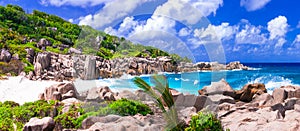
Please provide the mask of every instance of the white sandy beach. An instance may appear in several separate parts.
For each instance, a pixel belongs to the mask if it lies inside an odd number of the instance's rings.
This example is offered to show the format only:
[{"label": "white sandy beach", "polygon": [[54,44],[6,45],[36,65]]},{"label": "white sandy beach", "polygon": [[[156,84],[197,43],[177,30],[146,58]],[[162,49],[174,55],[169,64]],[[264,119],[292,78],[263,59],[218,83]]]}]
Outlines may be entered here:
[{"label": "white sandy beach", "polygon": [[[10,76],[8,80],[0,80],[0,101],[3,102],[8,100],[10,101],[14,101],[20,104],[22,104],[26,102],[31,102],[37,100],[40,93],[44,92],[44,88],[51,86],[51,85],[59,83],[60,82],[52,81],[35,81],[29,80],[20,76],[16,76],[18,77],[11,77]],[[81,92],[89,89],[94,87],[105,86],[109,86],[109,87],[113,84],[119,85],[123,85],[125,87],[130,87],[129,83],[125,83],[122,81],[114,79],[98,80],[84,80],[76,79],[74,83],[75,86],[78,92]],[[126,89],[127,90],[134,90],[131,88],[124,88],[120,87],[122,88],[112,88],[110,89],[114,92],[119,92]],[[63,81],[66,82],[68,81]]]},{"label": "white sandy beach", "polygon": [[57,83],[59,82],[51,81],[32,81],[27,79],[20,76],[17,77],[9,77],[9,79],[7,80],[0,80],[0,101],[3,102],[8,100],[18,102],[16,103],[22,104],[26,102],[31,102],[37,100],[38,100],[38,95],[43,92],[45,88]]}]

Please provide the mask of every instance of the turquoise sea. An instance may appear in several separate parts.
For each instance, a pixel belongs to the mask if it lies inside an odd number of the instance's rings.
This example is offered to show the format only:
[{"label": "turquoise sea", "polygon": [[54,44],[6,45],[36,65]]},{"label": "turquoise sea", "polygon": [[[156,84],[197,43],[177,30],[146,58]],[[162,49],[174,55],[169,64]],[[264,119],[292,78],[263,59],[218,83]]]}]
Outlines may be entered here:
[{"label": "turquoise sea", "polygon": [[[247,66],[254,68],[250,70],[233,70],[229,71],[225,70],[221,71],[206,71],[194,72],[178,74],[167,73],[163,73],[167,77],[170,87],[175,89],[181,92],[193,94],[198,94],[197,91],[205,86],[209,85],[213,82],[218,81],[224,79],[230,84],[232,88],[237,89],[242,88],[245,84],[252,83],[264,83],[270,93],[273,89],[278,87],[288,85],[300,85],[300,63],[243,63]],[[110,87],[114,89],[122,89],[122,88],[135,90],[138,89],[132,82],[133,76],[124,76],[120,79],[108,79],[98,80],[101,81],[110,83]],[[139,76],[151,85],[150,78],[151,80],[151,75],[142,75],[144,76]]]}]

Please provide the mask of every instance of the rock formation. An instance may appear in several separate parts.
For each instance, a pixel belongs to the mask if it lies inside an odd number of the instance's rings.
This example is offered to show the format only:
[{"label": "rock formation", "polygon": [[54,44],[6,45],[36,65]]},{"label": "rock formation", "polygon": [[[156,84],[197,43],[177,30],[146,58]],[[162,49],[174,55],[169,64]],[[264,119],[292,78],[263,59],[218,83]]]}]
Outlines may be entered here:
[{"label": "rock formation", "polygon": [[2,49],[1,52],[0,57],[0,61],[7,62],[9,62],[11,60],[12,56],[10,52],[8,50]]},{"label": "rock formation", "polygon": [[216,112],[221,122],[224,129],[237,130],[262,130],[260,131],[269,130],[285,130],[296,131],[300,130],[300,125],[299,121],[300,115],[299,109],[300,105],[300,87],[296,86],[285,86],[277,88],[273,91],[272,95],[268,94],[264,85],[259,83],[253,84],[247,84],[240,90],[232,92],[235,94],[231,98],[224,92],[231,91],[230,86],[226,84],[226,81],[222,80],[220,82],[214,83],[210,86],[203,89],[199,91],[200,95],[206,96],[212,100],[216,104],[218,104]]},{"label": "rock formation", "polygon": [[29,122],[25,124],[24,129],[23,127],[23,131],[51,131],[53,130],[55,126],[55,122],[54,121],[51,117],[45,117],[41,119],[35,118],[31,118]]},{"label": "rock formation", "polygon": [[[79,51],[70,49],[69,52],[73,54],[72,56],[46,52],[42,53],[38,53],[35,58],[34,67],[34,71],[35,77],[27,77],[33,80],[39,79],[52,80],[68,80],[76,78],[80,78],[86,80],[101,78],[116,78],[120,77],[124,74],[137,75],[158,73],[161,72],[185,72],[203,70],[210,70],[243,69],[249,69],[238,62],[229,63],[228,65],[220,64],[216,62],[200,62],[195,64],[191,63],[187,63],[181,62],[178,64],[174,64],[171,58],[167,57],[147,58],[140,58],[136,57],[126,58],[118,58],[111,60],[106,60],[102,58],[97,56],[93,56],[81,55]],[[27,59],[31,62],[33,52],[29,49],[27,49]]]}]

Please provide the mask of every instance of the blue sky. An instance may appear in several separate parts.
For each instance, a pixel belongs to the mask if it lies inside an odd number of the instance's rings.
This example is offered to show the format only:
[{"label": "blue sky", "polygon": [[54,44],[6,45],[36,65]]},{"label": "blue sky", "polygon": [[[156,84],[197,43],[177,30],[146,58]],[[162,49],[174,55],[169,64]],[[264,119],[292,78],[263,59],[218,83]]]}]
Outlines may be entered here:
[{"label": "blue sky", "polygon": [[0,5],[13,4],[19,5],[29,12],[35,9],[59,16],[71,22],[82,25],[89,25],[110,34],[124,37],[137,43],[154,46],[183,56],[187,56],[197,61],[214,61],[225,62],[238,60],[244,62],[300,62],[300,19],[299,10],[300,1],[296,0],[281,1],[279,0],[1,0]]}]

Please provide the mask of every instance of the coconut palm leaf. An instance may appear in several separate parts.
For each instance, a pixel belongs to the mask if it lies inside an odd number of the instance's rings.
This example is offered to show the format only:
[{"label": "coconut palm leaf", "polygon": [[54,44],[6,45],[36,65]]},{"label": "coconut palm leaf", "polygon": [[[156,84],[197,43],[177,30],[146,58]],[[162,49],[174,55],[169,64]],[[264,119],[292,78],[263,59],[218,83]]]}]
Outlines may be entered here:
[{"label": "coconut palm leaf", "polygon": [[140,88],[142,89],[148,94],[156,100],[155,102],[156,102],[160,109],[164,112],[166,112],[165,108],[164,108],[162,100],[160,98],[155,92],[149,84],[148,84],[142,79],[138,77],[135,77],[133,81],[135,84],[136,85]]},{"label": "coconut palm leaf", "polygon": [[172,95],[169,90],[169,85],[167,80],[165,76],[161,75],[155,75],[154,77],[153,75],[152,82],[153,82],[155,86],[154,88],[160,93],[162,98],[164,102],[167,106],[168,108],[172,108],[170,107],[174,106],[174,101]]},{"label": "coconut palm leaf", "polygon": [[[184,124],[179,122],[177,111],[176,111],[173,98],[171,92],[170,93],[168,82],[165,76],[161,75],[154,75],[151,80],[151,82],[155,85],[154,88],[158,93],[155,92],[152,87],[148,84],[142,79],[138,77],[134,78],[134,82],[138,87],[142,89],[151,96],[156,99],[156,104],[157,102],[159,107],[163,112],[164,113],[163,115],[167,123],[166,127],[165,125],[165,130],[173,130],[175,131],[182,130]],[[166,105],[168,109],[168,110],[165,108],[162,102],[164,102]]]}]

